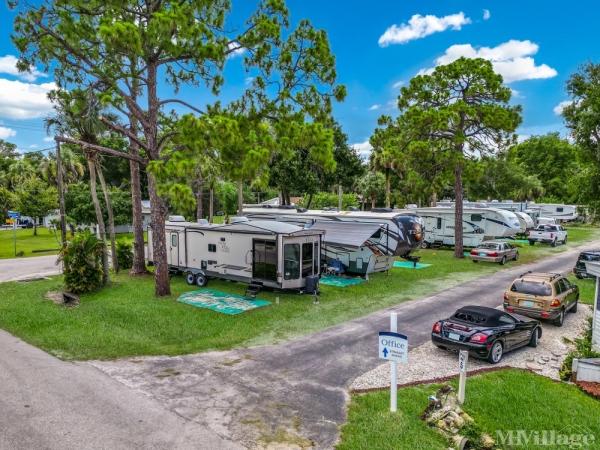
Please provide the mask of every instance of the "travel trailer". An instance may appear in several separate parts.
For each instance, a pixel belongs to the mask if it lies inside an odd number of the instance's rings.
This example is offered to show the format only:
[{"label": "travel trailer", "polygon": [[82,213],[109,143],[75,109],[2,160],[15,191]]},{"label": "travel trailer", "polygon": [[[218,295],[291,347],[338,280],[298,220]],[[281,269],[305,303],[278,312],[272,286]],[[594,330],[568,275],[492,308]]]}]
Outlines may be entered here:
[{"label": "travel trailer", "polygon": [[534,204],[530,204],[530,206],[535,206],[540,209],[540,216],[554,218],[558,221],[561,222],[576,220],[578,216],[577,206],[575,205],[558,204],[542,203],[538,203]]},{"label": "travel trailer", "polygon": [[[264,287],[313,293],[318,291],[318,281],[320,274],[320,250],[323,231],[304,228],[290,224],[270,221],[249,220],[245,218],[233,218],[231,224],[219,225],[212,225],[204,221],[200,223],[185,222],[182,217],[172,216],[165,226],[169,269],[176,273],[183,273],[188,284],[205,286],[210,278],[218,278],[249,283],[255,292]],[[152,247],[153,234],[151,226],[148,231],[148,261],[153,262]]]},{"label": "travel trailer", "polygon": [[[520,232],[521,226],[517,217],[513,212],[494,208],[483,208],[463,207],[463,242],[466,247],[475,247],[485,240],[500,238],[513,237]],[[424,243],[426,247],[441,245],[455,246],[455,212],[453,207],[439,207],[419,208],[414,210],[424,221],[425,232]]]},{"label": "travel trailer", "polygon": [[530,215],[524,212],[518,211],[514,211],[514,213],[517,217],[519,221],[521,230],[520,231],[521,234],[525,234],[528,231],[534,228],[535,228],[536,225],[534,221]]},{"label": "travel trailer", "polygon": [[423,231],[421,219],[411,211],[395,212],[389,209],[381,209],[370,211],[309,210],[284,207],[259,207],[253,206],[244,208],[244,215],[252,219],[269,220],[294,224],[309,229],[319,229],[325,232],[322,249],[323,260],[328,264],[334,261],[340,261],[344,266],[344,271],[365,276],[369,273],[389,270],[397,256],[412,260],[410,253],[421,245]]}]

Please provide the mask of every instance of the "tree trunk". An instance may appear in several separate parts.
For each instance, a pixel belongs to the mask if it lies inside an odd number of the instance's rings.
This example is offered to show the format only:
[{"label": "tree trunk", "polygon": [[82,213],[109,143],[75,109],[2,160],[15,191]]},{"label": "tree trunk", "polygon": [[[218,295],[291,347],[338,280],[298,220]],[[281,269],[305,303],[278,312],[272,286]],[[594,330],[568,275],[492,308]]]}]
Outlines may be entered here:
[{"label": "tree trunk", "polygon": [[463,196],[462,173],[462,163],[457,162],[454,170],[455,174],[455,249],[454,256],[457,258],[464,258],[463,233]]},{"label": "tree trunk", "polygon": [[98,230],[102,244],[103,285],[105,285],[110,281],[109,276],[109,270],[108,253],[106,243],[106,235],[105,226],[101,209],[96,190],[96,165],[92,156],[87,155],[86,154],[90,178],[90,187],[92,200],[94,207],[98,226]]},{"label": "tree trunk", "polygon": [[239,179],[238,184],[238,202],[237,212],[238,216],[242,216],[243,214],[243,181]]},{"label": "tree trunk", "polygon": [[431,201],[430,205],[431,207],[435,207],[437,204],[437,193],[434,191],[431,196]]},{"label": "tree trunk", "polygon": [[[133,262],[130,271],[130,275],[139,275],[147,273],[145,262],[145,250],[141,192],[140,167],[138,162],[131,160],[129,161],[131,182],[132,210],[133,242]],[[130,153],[139,156],[139,147],[137,143],[130,139]],[[137,127],[135,119],[130,118],[130,128],[132,132],[137,134]]]},{"label": "tree trunk", "polygon": [[167,208],[163,200],[157,193],[156,181],[153,174],[148,173],[148,188],[152,207],[151,212],[152,242],[152,252],[155,269],[155,296],[162,296],[170,295],[170,285],[167,256],[165,221],[167,213]]},{"label": "tree trunk", "polygon": [[309,193],[308,195],[308,199],[306,207],[306,209],[310,209],[311,203],[312,205],[313,195],[314,195],[313,193]]},{"label": "tree trunk", "polygon": [[36,236],[37,236],[37,223],[38,219],[37,217],[33,217],[33,235]]},{"label": "tree trunk", "polygon": [[115,273],[119,272],[118,262],[116,248],[115,234],[114,217],[112,205],[109,192],[106,185],[102,170],[100,163],[96,164],[96,169],[103,193],[106,206],[107,210],[108,219],[109,233],[111,245],[111,258],[113,269]]},{"label": "tree trunk", "polygon": [[197,178],[194,183],[194,192],[196,200],[196,220],[198,221],[203,218],[204,213],[203,210],[203,193],[204,181],[201,175],[198,170]]},{"label": "tree trunk", "polygon": [[61,230],[61,248],[65,248],[67,237],[66,238],[65,200],[65,191],[63,181],[63,175],[61,153],[61,146],[60,142],[56,142],[56,158],[57,174],[56,179],[59,198],[60,232]]},{"label": "tree trunk", "polygon": [[213,223],[214,209],[214,184],[211,184],[209,194],[209,223]]},{"label": "tree trunk", "polygon": [[371,197],[371,209],[374,209],[376,205],[376,197],[377,196],[373,195]]},{"label": "tree trunk", "polygon": [[341,211],[343,210],[343,190],[341,185],[342,184],[338,185],[338,210]]},{"label": "tree trunk", "polygon": [[385,181],[386,185],[385,190],[386,188],[385,197],[385,206],[386,208],[390,208],[391,202],[391,184],[390,169],[386,167],[385,176],[386,180]]}]

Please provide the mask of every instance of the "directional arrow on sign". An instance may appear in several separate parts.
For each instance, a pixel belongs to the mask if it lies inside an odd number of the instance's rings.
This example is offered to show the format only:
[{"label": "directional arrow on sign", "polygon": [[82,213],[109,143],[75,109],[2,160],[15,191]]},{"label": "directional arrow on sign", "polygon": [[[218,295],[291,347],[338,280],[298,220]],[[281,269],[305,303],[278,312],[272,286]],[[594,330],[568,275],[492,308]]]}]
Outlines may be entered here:
[{"label": "directional arrow on sign", "polygon": [[384,357],[387,357],[387,355],[389,352],[386,347],[385,349],[384,347],[383,352]]}]

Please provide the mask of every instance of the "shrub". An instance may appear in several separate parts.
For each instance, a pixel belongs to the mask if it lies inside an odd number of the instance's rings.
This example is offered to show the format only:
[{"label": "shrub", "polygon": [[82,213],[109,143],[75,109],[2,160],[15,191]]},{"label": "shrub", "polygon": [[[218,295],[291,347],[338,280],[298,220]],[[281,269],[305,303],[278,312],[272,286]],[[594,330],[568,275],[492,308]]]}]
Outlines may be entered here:
[{"label": "shrub", "polygon": [[64,278],[66,289],[71,292],[77,294],[94,291],[102,286],[102,258],[103,246],[101,241],[92,233],[87,230],[78,233],[72,238],[60,252],[59,259],[64,265]]},{"label": "shrub", "polygon": [[572,362],[574,358],[593,358],[600,357],[600,353],[592,351],[592,319],[588,318],[588,326],[583,336],[579,338],[575,339],[575,349],[568,354],[565,359],[559,372],[560,379],[564,381],[569,381],[572,376]]},{"label": "shrub", "polygon": [[[338,207],[338,194],[326,192],[320,192],[313,195],[312,201],[310,205],[310,209],[321,209],[325,207]],[[350,207],[359,207],[359,202],[357,196],[353,193],[342,194],[342,207],[345,211]],[[300,201],[298,206],[307,207],[309,196],[305,195]]]},{"label": "shrub", "polygon": [[116,248],[117,258],[119,269],[128,269],[132,267],[133,263],[133,251],[132,243],[126,240],[118,240],[116,243]]}]

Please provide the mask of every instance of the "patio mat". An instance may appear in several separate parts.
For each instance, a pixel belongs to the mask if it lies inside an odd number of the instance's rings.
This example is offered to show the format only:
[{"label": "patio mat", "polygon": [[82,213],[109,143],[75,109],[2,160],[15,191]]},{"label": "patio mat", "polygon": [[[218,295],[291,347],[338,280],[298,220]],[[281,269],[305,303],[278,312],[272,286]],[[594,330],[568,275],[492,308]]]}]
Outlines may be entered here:
[{"label": "patio mat", "polygon": [[393,265],[394,268],[416,269],[422,269],[431,266],[431,264],[422,263],[418,262],[415,268],[415,266],[412,262],[408,261],[395,261]]},{"label": "patio mat", "polygon": [[362,278],[357,277],[355,278],[350,278],[346,277],[325,275],[326,276],[322,276],[319,282],[321,284],[338,287],[346,287],[360,284],[366,281]]},{"label": "patio mat", "polygon": [[269,301],[258,299],[249,299],[242,296],[205,288],[184,293],[179,297],[177,301],[191,305],[196,307],[208,309],[225,314],[232,315],[239,314],[243,312],[264,306],[269,305]]}]

